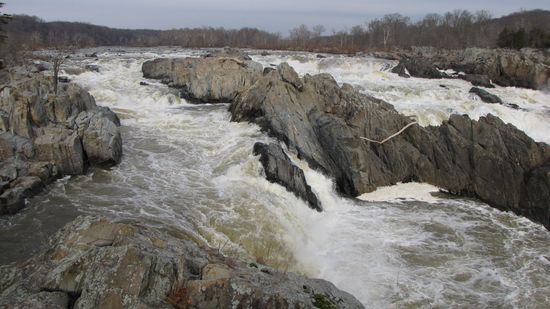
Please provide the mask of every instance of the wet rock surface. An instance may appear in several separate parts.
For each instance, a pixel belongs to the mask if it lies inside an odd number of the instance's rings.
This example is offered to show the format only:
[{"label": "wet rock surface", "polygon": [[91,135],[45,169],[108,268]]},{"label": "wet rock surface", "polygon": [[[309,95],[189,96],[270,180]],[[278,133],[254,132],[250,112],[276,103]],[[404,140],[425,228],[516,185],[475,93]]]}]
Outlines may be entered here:
[{"label": "wet rock surface", "polygon": [[10,308],[209,308],[314,308],[322,303],[333,308],[364,308],[353,296],[339,290],[327,281],[307,278],[293,273],[283,272],[258,264],[228,258],[211,249],[199,246],[183,235],[146,227],[130,222],[113,222],[93,217],[80,217],[56,233],[50,240],[48,250],[24,262],[0,267],[0,306]]},{"label": "wet rock surface", "polygon": [[516,128],[491,115],[475,121],[466,116],[455,115],[438,127],[424,127],[414,124],[395,137],[382,144],[365,141],[361,137],[380,141],[399,131],[414,120],[399,114],[390,104],[358,92],[349,85],[339,86],[330,75],[324,74],[304,77],[302,91],[282,78],[280,73],[273,71],[261,78],[250,88],[237,97],[230,109],[234,121],[254,121],[268,132],[284,141],[312,166],[334,176],[340,192],[353,196],[395,183],[413,181],[430,183],[456,194],[477,197],[500,209],[511,210],[550,227],[550,205],[546,202],[525,203],[528,196],[541,194],[528,188],[528,178],[550,160],[550,147],[543,143],[537,143]]},{"label": "wet rock surface", "polygon": [[494,104],[503,104],[502,100],[497,96],[483,89],[476,87],[472,87],[469,92],[472,93],[476,94],[483,102]]},{"label": "wet rock surface", "polygon": [[254,155],[260,155],[260,161],[262,164],[268,181],[278,183],[282,185],[297,196],[308,202],[309,206],[314,209],[321,211],[322,209],[321,205],[315,194],[307,183],[303,172],[299,167],[292,163],[291,159],[286,154],[280,145],[272,143],[268,144],[260,143],[255,143],[253,150]]},{"label": "wet rock surface", "polygon": [[[24,199],[36,194],[47,184],[61,176],[83,174],[89,165],[112,165],[120,162],[122,154],[122,144],[119,129],[120,123],[117,116],[110,109],[97,106],[93,97],[85,90],[74,84],[60,84],[57,95],[53,91],[53,79],[38,73],[25,72],[25,68],[19,68],[6,79],[1,87],[0,98],[0,181],[10,184],[0,189],[0,214],[13,213],[24,207]],[[31,183],[27,180],[36,179]]]},{"label": "wet rock surface", "polygon": [[[339,191],[343,194],[353,196],[372,191],[378,187],[413,181],[430,183],[458,195],[476,197],[499,209],[510,210],[550,227],[550,205],[540,197],[546,193],[533,190],[545,181],[538,171],[550,162],[550,150],[548,145],[536,142],[512,125],[503,123],[499,118],[489,115],[476,121],[464,115],[453,115],[440,126],[421,127],[417,124],[409,125],[415,120],[398,113],[390,104],[359,92],[346,83],[341,86],[328,74],[308,75],[300,78],[288,64],[282,63],[274,70],[265,72],[250,86],[238,94],[230,107],[233,121],[248,121],[256,123],[265,131],[287,144],[289,150],[308,162],[310,166],[334,177]],[[379,143],[365,140],[381,141],[392,136],[387,142]],[[208,84],[210,75],[206,74],[203,83]],[[221,69],[217,66],[212,71]]]},{"label": "wet rock surface", "polygon": [[416,47],[411,50],[374,54],[377,56],[389,59],[399,59],[401,64],[407,68],[412,76],[424,78],[438,78],[434,68],[445,69],[452,69],[458,72],[463,72],[467,74],[459,77],[471,82],[475,86],[492,87],[490,81],[501,86],[511,86],[535,89],[550,89],[550,58],[542,51],[527,49],[518,50],[496,49],[470,48],[459,50],[450,50],[421,47]]},{"label": "wet rock surface", "polygon": [[231,52],[227,52],[208,55],[207,57],[195,58],[165,59],[161,58],[145,62],[142,67],[144,77],[159,79],[171,86],[181,89],[181,96],[192,103],[223,103],[232,102],[238,93],[251,86],[258,77],[262,75],[263,67],[259,64],[240,54],[235,54]]}]

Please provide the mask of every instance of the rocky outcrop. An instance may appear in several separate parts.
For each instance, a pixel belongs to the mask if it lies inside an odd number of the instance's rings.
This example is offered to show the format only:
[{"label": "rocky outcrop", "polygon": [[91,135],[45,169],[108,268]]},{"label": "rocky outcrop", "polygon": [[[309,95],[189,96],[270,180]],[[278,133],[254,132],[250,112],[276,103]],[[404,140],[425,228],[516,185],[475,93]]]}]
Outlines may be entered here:
[{"label": "rocky outcrop", "polygon": [[[455,115],[438,127],[422,127],[416,124],[408,126],[413,120],[397,112],[392,105],[370,96],[360,93],[347,84],[340,86],[329,74],[307,75],[301,79],[288,64],[282,63],[274,70],[267,70],[250,86],[233,90],[238,93],[230,107],[233,121],[246,121],[255,122],[271,135],[286,143],[289,149],[308,162],[310,166],[334,177],[339,191],[344,194],[353,196],[372,191],[378,187],[403,182],[415,181],[430,183],[456,194],[476,197],[500,209],[511,210],[550,227],[550,206],[539,196],[547,193],[531,190],[545,182],[539,171],[550,159],[550,151],[547,144],[537,143],[513,126],[505,124],[499,119],[491,115],[474,122],[466,116]],[[202,74],[201,84],[212,85],[208,79],[221,67],[218,61],[216,66],[210,66],[211,72]],[[361,138],[381,141],[406,127],[405,131],[384,143],[370,142]],[[423,71],[435,75],[440,73],[435,67],[427,69],[420,67],[416,72]],[[536,179],[537,185],[527,184]],[[431,64],[421,62],[422,66]]]},{"label": "rocky outcrop", "polygon": [[[396,73],[403,77],[407,75],[422,78],[434,79],[443,78],[447,76],[440,72],[437,67],[430,62],[422,58],[408,58],[408,57],[401,60],[397,66],[391,72]],[[403,73],[407,71],[409,73]]]},{"label": "rocky outcrop", "polygon": [[430,78],[434,78],[436,74],[433,68],[446,69],[452,69],[458,72],[465,72],[465,76],[457,76],[472,82],[476,86],[491,87],[490,81],[502,86],[511,86],[535,89],[550,89],[550,58],[542,51],[527,49],[519,51],[514,50],[498,49],[469,48],[461,50],[450,50],[418,47],[408,51],[398,51],[396,55],[382,54],[378,55],[391,59],[399,58],[401,63],[408,69],[412,76]]},{"label": "rocky outcrop", "polygon": [[322,209],[321,205],[315,194],[307,183],[303,172],[299,167],[292,163],[291,159],[286,155],[280,145],[272,143],[268,144],[260,143],[259,142],[254,145],[253,152],[256,155],[260,155],[260,161],[263,165],[267,181],[274,182],[280,184],[308,203],[311,208],[321,211]]},{"label": "rocky outcrop", "polygon": [[263,67],[259,64],[241,56],[230,53],[228,54],[219,54],[201,58],[159,59],[145,62],[142,67],[144,77],[159,79],[171,86],[181,89],[181,96],[190,102],[195,103],[223,103],[232,102],[238,93],[249,87],[262,75]]},{"label": "rocky outcrop", "polygon": [[322,304],[328,308],[364,308],[353,296],[339,290],[332,284],[323,280],[311,279],[292,273],[279,271],[263,265],[236,260],[223,256],[215,250],[199,246],[179,233],[170,233],[133,223],[110,222],[106,220],[92,217],[80,217],[59,231],[50,239],[48,250],[24,262],[9,266],[0,266],[0,307],[14,308],[233,308],[315,308]]},{"label": "rocky outcrop", "polygon": [[497,103],[498,104],[503,104],[502,100],[497,96],[483,89],[475,87],[472,87],[469,92],[475,94],[484,102],[493,104]]},{"label": "rocky outcrop", "polygon": [[392,73],[396,73],[397,74],[401,77],[406,78],[410,78],[410,75],[406,68],[404,63],[403,62],[399,62],[399,64],[393,68],[391,70]]},{"label": "rocky outcrop", "polygon": [[[550,161],[550,149],[548,145],[536,142],[514,127],[491,115],[474,122],[466,116],[454,115],[440,126],[424,128],[418,125],[413,125],[397,136],[382,144],[365,141],[361,137],[380,141],[400,130],[413,121],[408,117],[398,114],[390,104],[360,93],[347,84],[340,87],[330,75],[322,74],[303,77],[300,88],[296,87],[297,82],[284,77],[292,69],[286,64],[281,64],[276,71],[269,72],[236,98],[230,109],[233,121],[252,121],[283,141],[311,165],[335,177],[339,192],[354,196],[374,190],[376,187],[411,181],[426,182],[443,188],[452,193],[477,197],[500,209],[511,210],[550,227],[550,205],[538,195],[545,194],[533,189],[545,182],[539,171]],[[535,178],[538,185],[527,185]]]},{"label": "rocky outcrop", "polygon": [[495,87],[491,82],[491,81],[487,75],[473,74],[459,74],[458,76],[459,78],[469,82],[473,85],[488,88],[495,88]]},{"label": "rocky outcrop", "polygon": [[24,207],[24,199],[35,194],[48,183],[63,175],[76,175],[84,173],[89,165],[112,165],[120,162],[122,154],[122,145],[119,129],[120,123],[117,116],[106,107],[98,107],[90,94],[75,84],[60,84],[57,95],[53,93],[53,80],[41,74],[30,74],[12,74],[1,88],[0,97],[0,181],[9,184],[0,189],[0,214],[13,213]]}]

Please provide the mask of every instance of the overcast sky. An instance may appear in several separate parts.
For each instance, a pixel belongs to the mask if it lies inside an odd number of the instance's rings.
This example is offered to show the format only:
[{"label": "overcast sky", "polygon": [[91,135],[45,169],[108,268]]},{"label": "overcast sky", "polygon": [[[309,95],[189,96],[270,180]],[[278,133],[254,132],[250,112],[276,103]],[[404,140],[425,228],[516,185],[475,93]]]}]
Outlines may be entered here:
[{"label": "overcast sky", "polygon": [[273,0],[269,1],[263,0],[128,0],[4,0],[5,4],[3,9],[6,13],[35,15],[48,21],[61,20],[86,22],[120,28],[140,28],[163,29],[208,26],[234,28],[249,26],[286,34],[288,30],[302,23],[308,25],[323,24],[329,30],[354,26],[389,13],[400,13],[416,19],[423,17],[427,13],[440,13],[459,8],[473,11],[487,8],[494,16],[502,16],[521,9],[550,9],[550,0],[415,0]]}]

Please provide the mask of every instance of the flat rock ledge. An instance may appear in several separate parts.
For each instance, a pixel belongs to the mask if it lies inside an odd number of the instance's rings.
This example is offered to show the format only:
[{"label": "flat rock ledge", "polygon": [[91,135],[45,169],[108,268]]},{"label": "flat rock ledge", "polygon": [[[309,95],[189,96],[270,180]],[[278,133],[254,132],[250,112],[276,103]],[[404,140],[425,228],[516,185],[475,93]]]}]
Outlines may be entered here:
[{"label": "flat rock ledge", "polygon": [[[238,93],[230,107],[233,121],[247,121],[257,123],[262,129],[286,144],[289,150],[308,162],[311,167],[333,177],[340,193],[351,196],[373,191],[378,187],[413,181],[429,183],[457,195],[475,197],[501,210],[512,211],[550,228],[550,175],[547,171],[550,167],[550,146],[544,143],[538,143],[513,126],[490,114],[477,120],[472,120],[466,115],[453,115],[440,126],[421,127],[409,117],[399,114],[392,105],[379,99],[360,93],[348,84],[339,85],[330,74],[306,75],[302,78],[286,63],[282,63],[275,69],[266,71],[249,86],[233,88],[233,93]],[[212,74],[224,69],[221,64],[208,63]],[[208,73],[193,82],[211,85]],[[183,68],[190,71],[183,74],[193,74],[194,68]],[[392,136],[387,142],[380,142]]]},{"label": "flat rock ledge", "polygon": [[48,250],[24,262],[0,267],[0,307],[7,308],[192,308],[364,308],[352,295],[337,289],[331,282],[317,279],[309,279],[293,273],[279,271],[263,265],[236,260],[221,255],[215,250],[199,246],[179,233],[164,231],[129,222],[111,222],[99,217],[80,217],[57,232],[49,241]]},{"label": "flat rock ledge", "polygon": [[58,93],[54,93],[53,79],[40,73],[22,73],[25,69],[17,69],[19,73],[9,74],[0,87],[0,214],[13,214],[25,206],[25,199],[36,194],[49,183],[62,176],[84,174],[88,166],[111,166],[120,162],[122,154],[122,142],[119,130],[120,122],[117,116],[109,108],[97,106],[93,97],[86,91],[76,84],[60,83]]}]

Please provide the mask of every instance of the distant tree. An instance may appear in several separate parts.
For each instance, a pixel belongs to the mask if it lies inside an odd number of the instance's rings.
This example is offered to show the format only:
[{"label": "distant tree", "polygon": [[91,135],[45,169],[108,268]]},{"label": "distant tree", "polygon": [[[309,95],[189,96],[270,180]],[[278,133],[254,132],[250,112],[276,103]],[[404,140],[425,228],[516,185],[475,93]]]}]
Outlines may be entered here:
[{"label": "distant tree", "polygon": [[312,33],[314,37],[320,37],[326,30],[326,29],[323,25],[319,24],[320,25],[315,25],[312,29]]},{"label": "distant tree", "polygon": [[546,33],[546,32],[538,28],[535,28],[530,31],[528,36],[529,38],[529,46],[536,48],[550,48],[550,33]]},{"label": "distant tree", "polygon": [[520,49],[527,46],[528,42],[528,39],[527,34],[524,28],[519,28],[513,35],[513,40],[512,47],[516,49]]},{"label": "distant tree", "polygon": [[513,41],[514,31],[511,30],[505,27],[499,34],[498,37],[497,42],[497,46],[501,48],[508,48],[512,47],[513,43]]},{"label": "distant tree", "polygon": [[308,27],[304,24],[301,24],[301,25],[297,27],[292,29],[289,31],[290,35],[290,39],[294,41],[302,47],[305,48],[308,40],[311,38],[312,34]]},{"label": "distant tree", "polygon": [[[6,36],[3,31],[2,26],[3,25],[7,24],[12,18],[12,16],[7,14],[3,13],[0,12],[0,43],[2,43],[5,41],[6,37]],[[4,5],[6,3],[1,2],[0,3],[0,10]]]}]

